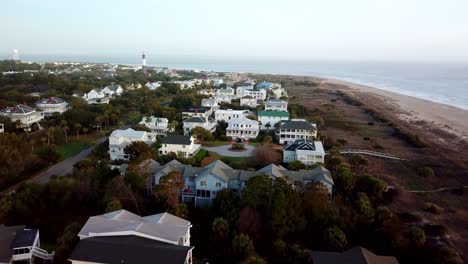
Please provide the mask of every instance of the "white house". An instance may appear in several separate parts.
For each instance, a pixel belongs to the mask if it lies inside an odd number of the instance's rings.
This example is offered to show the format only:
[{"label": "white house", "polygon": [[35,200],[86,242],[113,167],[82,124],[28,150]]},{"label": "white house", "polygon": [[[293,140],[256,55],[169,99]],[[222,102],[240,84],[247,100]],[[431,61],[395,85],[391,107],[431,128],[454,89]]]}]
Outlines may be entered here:
[{"label": "white house", "polygon": [[19,104],[12,107],[7,107],[1,110],[0,111],[0,115],[9,118],[13,124],[19,120],[21,123],[20,128],[30,128],[34,123],[38,123],[44,119],[44,115],[42,111],[37,111],[33,108],[22,104]]},{"label": "white house", "polygon": [[227,121],[228,125],[227,129],[226,130],[226,135],[231,137],[234,139],[238,138],[245,139],[253,139],[257,137],[259,133],[259,122],[254,120],[249,119],[244,116],[241,117]]},{"label": "white house", "polygon": [[109,103],[109,99],[107,95],[103,92],[103,89],[93,89],[89,92],[84,94],[84,95],[82,98],[86,100],[88,103],[89,104],[107,104]]},{"label": "white house", "polygon": [[265,110],[268,111],[288,111],[288,102],[283,100],[273,99],[268,101],[265,104]]},{"label": "white house", "polygon": [[224,94],[217,94],[219,95],[215,95],[213,98],[219,103],[225,102],[226,103],[231,103],[233,98],[232,96]]},{"label": "white house", "polygon": [[269,130],[270,129],[274,129],[276,124],[281,122],[284,121],[288,121],[289,119],[289,112],[285,111],[258,111],[257,115],[259,120],[261,124],[261,129],[265,129]]},{"label": "white house", "polygon": [[249,95],[245,96],[240,99],[240,105],[242,106],[246,106],[252,108],[254,108],[258,106],[258,100]]},{"label": "white house", "polygon": [[191,157],[195,155],[200,149],[202,145],[194,143],[194,138],[190,136],[174,135],[169,135],[163,138],[161,143],[162,143],[161,147],[159,151],[160,154],[165,155],[172,152],[176,153],[178,157]]},{"label": "white house", "polygon": [[214,111],[210,108],[206,107],[202,107],[198,108],[193,108],[185,110],[182,113],[182,118],[185,119],[192,117],[198,116],[199,117],[203,117],[207,118],[211,116],[213,112]]},{"label": "white house", "polygon": [[130,91],[140,89],[142,88],[142,85],[140,83],[134,84],[133,83],[129,85],[126,88],[126,90]]},{"label": "white house", "polygon": [[68,104],[65,100],[55,97],[48,97],[50,98],[46,98],[39,100],[41,101],[36,102],[36,107],[41,110],[44,114],[44,116],[51,116],[55,113],[57,113],[61,114],[68,110]]},{"label": "white house", "polygon": [[288,95],[286,90],[280,86],[281,87],[275,87],[270,90],[272,94],[273,94],[276,99],[279,99],[283,97],[287,97]]},{"label": "white house", "polygon": [[168,122],[169,122],[167,118],[165,118],[150,116],[152,117],[143,117],[139,124],[143,125],[151,129],[151,133],[152,132],[157,136],[166,136],[169,129],[168,128]]},{"label": "white house", "polygon": [[293,143],[297,139],[312,139],[317,137],[317,129],[316,125],[308,122],[304,119],[293,119],[282,124],[278,130],[277,134],[279,135],[279,144],[288,144]]},{"label": "white house", "polygon": [[262,89],[246,88],[248,87],[242,86],[241,87],[237,87],[236,92],[237,99],[238,98],[242,98],[245,96],[251,96],[256,99],[259,100],[265,100],[266,96],[266,90]]},{"label": "white house", "polygon": [[221,161],[217,160],[203,167],[193,167],[189,165],[185,165],[175,160],[163,165],[155,166],[152,172],[153,184],[157,185],[162,177],[174,171],[180,172],[184,179],[184,188],[181,192],[181,198],[182,202],[193,203],[198,207],[211,205],[217,194],[221,190],[226,189],[231,190],[236,193],[240,193],[247,183],[249,179],[260,174],[266,174],[273,180],[280,178],[286,179],[288,183],[295,187],[299,184],[305,187],[307,183],[314,182],[321,182],[327,189],[330,195],[332,194],[333,180],[329,171],[323,167],[319,166],[312,170],[289,171],[282,167],[272,164],[265,167],[257,171],[235,170]]},{"label": "white house", "polygon": [[69,261],[74,264],[93,263],[124,263],[142,263],[146,263],[151,259],[156,260],[161,263],[171,263],[192,264],[192,252],[193,248],[190,244],[190,229],[192,226],[190,222],[166,212],[142,217],[125,210],[119,210],[112,212],[95,216],[89,218],[78,234],[80,240],[69,257]]},{"label": "white house", "polygon": [[236,90],[235,90],[231,87],[227,87],[225,88],[221,88],[216,90],[216,95],[223,95],[227,96],[232,99],[236,98]]},{"label": "white house", "polygon": [[109,154],[111,160],[128,160],[128,155],[124,151],[125,147],[129,145],[134,142],[141,141],[147,144],[151,144],[156,142],[156,136],[154,133],[150,133],[145,131],[136,131],[130,128],[124,130],[114,130],[109,137]]},{"label": "white house", "polygon": [[101,90],[106,95],[111,97],[114,96],[120,96],[123,92],[124,91],[122,87],[119,85],[113,85],[115,84],[107,86]]},{"label": "white house", "polygon": [[284,146],[283,151],[283,163],[289,163],[293,161],[298,160],[307,165],[313,164],[319,162],[324,163],[325,152],[321,141],[315,141],[307,139],[297,139],[292,143]]},{"label": "white house", "polygon": [[210,108],[214,111],[218,110],[220,106],[219,105],[217,100],[213,98],[207,99],[203,98],[205,99],[202,99],[201,104],[202,107]]},{"label": "white house", "polygon": [[230,109],[226,110],[217,110],[215,113],[215,118],[216,122],[220,121],[222,120],[227,122],[228,121],[232,119],[234,119],[242,117],[247,116],[249,112],[248,110],[235,110]]},{"label": "white house", "polygon": [[146,83],[145,86],[146,87],[150,90],[155,90],[160,87],[161,87],[162,83],[163,82],[159,81],[157,82],[152,82],[152,83],[150,82]]},{"label": "white house", "polygon": [[8,226],[0,225],[0,264],[21,263],[35,263],[36,258],[42,259],[42,262],[53,261],[54,253],[50,254],[40,247],[40,239],[39,230],[35,229],[27,229],[24,225],[12,226]]},{"label": "white house", "polygon": [[210,118],[195,116],[190,118],[183,121],[183,127],[184,135],[189,135],[190,131],[194,128],[197,127],[201,127],[211,132],[214,132],[216,128],[217,123],[213,120]]},{"label": "white house", "polygon": [[216,90],[212,89],[205,89],[197,91],[198,94],[212,96],[216,95]]}]

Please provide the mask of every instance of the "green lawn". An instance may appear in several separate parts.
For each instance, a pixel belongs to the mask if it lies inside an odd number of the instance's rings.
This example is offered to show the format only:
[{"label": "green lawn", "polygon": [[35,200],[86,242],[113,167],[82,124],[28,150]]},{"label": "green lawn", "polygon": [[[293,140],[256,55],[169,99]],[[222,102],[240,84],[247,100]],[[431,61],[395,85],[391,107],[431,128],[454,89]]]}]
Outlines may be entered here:
[{"label": "green lawn", "polygon": [[82,140],[78,141],[70,142],[66,144],[60,145],[57,148],[57,150],[60,155],[60,160],[63,160],[77,154],[83,150],[91,146],[93,142],[88,139],[85,140]]},{"label": "green lawn", "polygon": [[227,141],[222,141],[216,140],[214,141],[209,141],[205,142],[204,146],[205,145],[209,147],[213,147],[227,145],[230,143]]}]

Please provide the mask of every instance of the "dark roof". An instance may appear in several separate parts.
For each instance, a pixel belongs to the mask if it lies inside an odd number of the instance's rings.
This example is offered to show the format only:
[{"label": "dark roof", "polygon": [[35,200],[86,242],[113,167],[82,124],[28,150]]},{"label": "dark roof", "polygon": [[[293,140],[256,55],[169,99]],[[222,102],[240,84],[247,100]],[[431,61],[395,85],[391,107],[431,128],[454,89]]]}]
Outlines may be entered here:
[{"label": "dark roof", "polygon": [[33,245],[38,232],[38,230],[34,229],[24,229],[16,232],[16,236],[11,245],[11,248],[29,247]]},{"label": "dark roof", "polygon": [[128,236],[120,236],[94,237],[82,239],[75,248],[69,258],[70,260],[103,263],[119,263],[132,264],[147,263],[152,260],[158,263],[184,263],[188,253],[194,247],[180,246],[132,235]]},{"label": "dark roof", "polygon": [[174,135],[169,135],[166,137],[162,138],[162,144],[173,144],[190,145],[191,143],[191,138],[190,136]]},{"label": "dark roof", "polygon": [[396,258],[392,256],[378,256],[364,248],[360,247],[356,247],[341,253],[337,252],[328,252],[312,251],[313,264],[338,264],[342,263],[351,264],[399,264]]},{"label": "dark roof", "polygon": [[291,144],[284,147],[284,150],[288,150],[292,151],[299,150],[312,150],[312,151],[316,150],[315,144],[314,141],[307,139],[298,139],[291,143]]},{"label": "dark roof", "polygon": [[206,121],[206,119],[202,117],[196,116],[194,116],[190,118],[183,121],[183,122],[196,123],[205,123]]},{"label": "dark roof", "polygon": [[192,108],[184,110],[183,112],[187,112],[194,113],[198,112],[200,113],[204,113],[212,109],[210,108],[204,107],[200,107],[198,108]]},{"label": "dark roof", "polygon": [[298,129],[311,130],[315,130],[316,128],[309,123],[305,121],[295,120],[291,120],[285,123],[280,126],[280,129]]},{"label": "dark roof", "polygon": [[24,225],[12,226],[6,226],[0,225],[0,262],[3,263],[8,263],[10,262],[13,251],[11,247],[13,241],[14,241],[16,234],[19,230],[23,230],[25,227]]}]

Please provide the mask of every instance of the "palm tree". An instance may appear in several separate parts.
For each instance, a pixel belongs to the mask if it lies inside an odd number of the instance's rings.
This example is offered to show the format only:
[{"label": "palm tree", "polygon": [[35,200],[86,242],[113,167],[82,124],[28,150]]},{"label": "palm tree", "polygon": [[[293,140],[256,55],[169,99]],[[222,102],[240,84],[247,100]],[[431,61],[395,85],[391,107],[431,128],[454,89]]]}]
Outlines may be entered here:
[{"label": "palm tree", "polygon": [[76,123],[75,122],[74,127],[76,130],[77,136],[78,141],[79,139],[79,132],[82,126],[80,123]]},{"label": "palm tree", "polygon": [[264,126],[268,129],[266,130],[269,131],[269,128],[272,126],[270,125],[272,124],[268,123]]},{"label": "palm tree", "polygon": [[28,142],[30,143],[32,152],[34,152],[35,151],[34,146],[36,143],[37,142],[33,139],[32,139]]},{"label": "palm tree", "polygon": [[86,135],[88,131],[88,128],[84,127],[82,128],[82,132]]},{"label": "palm tree", "polygon": [[68,139],[67,130],[70,128],[67,126],[67,122],[66,120],[62,120],[61,123],[62,128],[64,132],[65,138],[65,142],[67,145],[68,141]]},{"label": "palm tree", "polygon": [[51,144],[49,143],[54,143],[54,135],[55,129],[54,127],[50,127],[49,129],[48,127],[47,134],[47,140],[49,145]]}]

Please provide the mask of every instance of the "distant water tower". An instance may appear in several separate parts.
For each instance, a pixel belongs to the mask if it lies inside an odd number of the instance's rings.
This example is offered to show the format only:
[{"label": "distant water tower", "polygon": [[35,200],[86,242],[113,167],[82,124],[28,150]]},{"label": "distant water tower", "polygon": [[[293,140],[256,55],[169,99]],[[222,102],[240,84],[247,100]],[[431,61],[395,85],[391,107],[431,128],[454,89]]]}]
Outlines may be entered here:
[{"label": "distant water tower", "polygon": [[19,61],[19,50],[17,49],[13,49],[12,52],[12,59],[16,61]]},{"label": "distant water tower", "polygon": [[146,60],[146,56],[144,52],[142,54],[142,70],[144,74],[147,74]]}]

